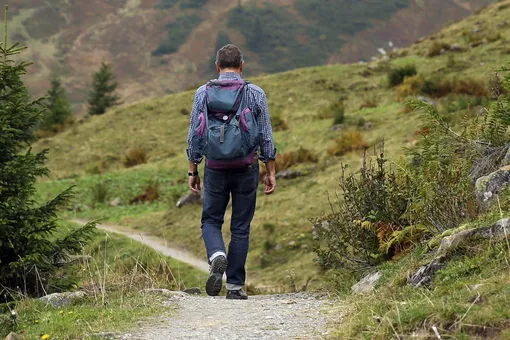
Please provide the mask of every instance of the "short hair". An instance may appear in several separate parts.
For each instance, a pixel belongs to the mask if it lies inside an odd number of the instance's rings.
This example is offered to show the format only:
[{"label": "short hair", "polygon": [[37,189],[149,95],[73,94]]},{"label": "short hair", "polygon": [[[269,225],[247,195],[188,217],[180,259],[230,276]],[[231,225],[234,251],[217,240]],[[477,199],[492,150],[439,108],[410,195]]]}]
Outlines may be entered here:
[{"label": "short hair", "polygon": [[218,50],[216,57],[216,62],[219,68],[222,69],[233,68],[235,69],[240,68],[243,62],[243,57],[242,53],[239,48],[231,44],[229,44]]}]

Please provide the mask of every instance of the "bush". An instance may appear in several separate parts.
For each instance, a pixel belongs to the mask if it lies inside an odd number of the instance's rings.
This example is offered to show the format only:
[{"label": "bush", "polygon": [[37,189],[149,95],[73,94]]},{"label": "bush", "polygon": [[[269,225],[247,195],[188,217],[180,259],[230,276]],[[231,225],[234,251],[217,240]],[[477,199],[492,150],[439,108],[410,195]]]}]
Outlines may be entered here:
[{"label": "bush", "polygon": [[94,208],[96,204],[102,204],[106,202],[107,200],[110,189],[108,183],[102,180],[98,180],[90,189],[91,193],[91,197],[92,205]]},{"label": "bush", "polygon": [[499,32],[488,29],[478,27],[478,28],[466,30],[462,34],[466,42],[470,44],[471,46],[475,47],[485,43],[489,43],[494,42],[501,39],[501,35]]},{"label": "bush", "polygon": [[[278,155],[275,163],[276,173],[288,169],[293,166],[298,164],[309,163],[314,163],[318,162],[318,156],[314,152],[300,146],[297,150],[279,154]],[[265,167],[260,170],[260,178],[263,179],[266,173]]]},{"label": "bush", "polygon": [[333,118],[333,124],[340,124],[344,123],[345,119],[345,107],[343,103],[343,101],[339,100],[330,104],[325,108],[324,108],[320,111],[318,115],[319,119],[328,119]]},{"label": "bush", "polygon": [[421,91],[424,85],[424,79],[421,75],[414,76],[405,78],[404,83],[396,87],[396,94],[400,101],[410,96],[414,96],[418,95]]},{"label": "bush", "polygon": [[402,230],[411,223],[405,216],[408,205],[409,195],[404,194],[408,191],[409,184],[407,179],[402,180],[394,173],[388,170],[382,150],[379,156],[368,162],[365,155],[360,173],[347,175],[344,167],[342,173],[341,182],[342,195],[339,201],[334,206],[338,212],[312,221],[314,225],[314,248],[317,253],[319,262],[324,268],[346,268],[363,270],[380,262],[384,257],[386,252],[393,255],[406,249],[409,245],[409,238],[397,244],[391,243],[391,237],[393,232]]},{"label": "bush", "polygon": [[147,163],[149,158],[148,154],[143,148],[137,147],[132,148],[128,149],[124,156],[123,163],[126,168],[127,168]]},{"label": "bush", "polygon": [[436,41],[435,40],[429,48],[427,54],[428,57],[433,57],[441,55],[443,53],[450,48],[450,45],[448,44]]},{"label": "bush", "polygon": [[391,69],[388,73],[388,80],[390,87],[394,87],[403,83],[406,77],[411,77],[417,75],[417,71],[415,66],[413,65],[408,65],[406,66],[400,67],[395,69]]},{"label": "bush", "polygon": [[361,104],[359,109],[361,110],[365,108],[376,108],[378,105],[378,98],[374,95],[366,95],[365,94],[363,103]]},{"label": "bush", "polygon": [[328,149],[328,154],[332,156],[341,156],[349,152],[355,151],[362,150],[368,147],[362,136],[360,132],[356,130],[350,130],[352,131],[343,132],[341,136],[335,139],[335,144]]}]

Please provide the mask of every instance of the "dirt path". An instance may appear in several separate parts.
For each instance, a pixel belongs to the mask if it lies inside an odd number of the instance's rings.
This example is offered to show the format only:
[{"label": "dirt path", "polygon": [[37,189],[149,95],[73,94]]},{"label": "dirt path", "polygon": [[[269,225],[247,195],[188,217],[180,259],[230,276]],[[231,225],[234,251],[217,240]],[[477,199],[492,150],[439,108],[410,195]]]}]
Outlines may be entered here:
[{"label": "dirt path", "polygon": [[155,340],[180,339],[209,340],[222,339],[236,340],[303,339],[324,339],[326,335],[326,316],[323,312],[327,309],[328,303],[307,294],[293,294],[252,296],[246,301],[239,301],[227,300],[223,297],[213,297],[189,296],[171,299],[168,304],[172,306],[179,305],[179,316],[168,318],[161,318],[151,325],[141,326],[140,330],[120,337],[124,339]]},{"label": "dirt path", "polygon": [[[160,238],[152,236],[147,234],[125,229],[119,226],[106,224],[98,224],[96,227],[110,233],[116,233],[137,241],[153,249],[166,256],[168,256],[206,272],[209,272],[209,264],[204,260],[196,258],[195,256],[186,251],[169,246],[165,241]],[[90,221],[79,219],[73,219],[72,222],[82,225],[84,225]]]},{"label": "dirt path", "polygon": [[[177,339],[211,340],[220,339],[238,340],[301,339],[325,339],[327,316],[323,313],[329,304],[327,300],[318,299],[312,295],[303,293],[287,294],[250,296],[248,301],[239,301],[227,300],[224,296],[218,297],[196,296],[186,295],[182,297],[175,297],[165,302],[166,306],[175,310],[177,304],[178,312],[177,316],[164,316],[144,322],[133,332],[114,337],[120,339],[158,340]],[[168,246],[166,242],[156,237],[145,234],[127,230],[119,226],[104,224],[97,224],[98,228],[107,232],[120,234],[139,242],[163,254],[207,272],[209,268],[208,264],[185,251]],[[83,225],[88,221],[75,218],[72,222]]]}]

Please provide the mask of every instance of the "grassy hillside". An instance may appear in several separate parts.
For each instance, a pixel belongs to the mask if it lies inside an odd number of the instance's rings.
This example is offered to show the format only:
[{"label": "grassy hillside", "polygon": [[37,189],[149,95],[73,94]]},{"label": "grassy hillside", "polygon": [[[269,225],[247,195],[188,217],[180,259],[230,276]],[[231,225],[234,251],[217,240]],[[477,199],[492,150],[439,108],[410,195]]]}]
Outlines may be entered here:
[{"label": "grassy hillside", "polygon": [[422,35],[431,33],[450,22],[464,17],[494,0],[386,0],[357,1],[355,5],[351,0],[324,1],[278,0],[267,1],[245,0],[241,1],[221,0],[95,0],[86,2],[17,0],[11,2],[11,28],[12,38],[31,47],[26,58],[36,61],[28,82],[33,93],[40,96],[49,86],[49,78],[52,73],[62,76],[77,112],[83,110],[91,75],[104,61],[112,64],[120,82],[120,92],[126,104],[150,96],[158,96],[183,90],[211,76],[211,61],[209,57],[214,54],[216,41],[232,42],[241,46],[251,64],[249,74],[283,71],[305,66],[320,65],[340,60],[350,62],[369,58],[378,53],[376,48],[388,46],[390,39],[397,46],[407,46]]},{"label": "grassy hillside", "polygon": [[[448,95],[435,99],[442,111],[454,120],[470,112],[478,112],[489,97],[482,98],[470,89],[485,87],[492,72],[508,62],[510,33],[510,0],[504,0],[467,19],[461,21],[409,48],[394,52],[389,59],[366,64],[335,65],[302,69],[250,79],[266,91],[273,121],[280,121],[281,129],[274,134],[281,158],[297,160],[306,158],[307,150],[318,158],[312,162],[302,162],[293,166],[309,174],[305,177],[279,181],[276,195],[269,197],[259,194],[258,208],[253,224],[253,235],[248,263],[249,279],[260,285],[267,285],[277,289],[287,288],[291,280],[300,286],[317,273],[313,261],[310,218],[331,211],[328,199],[335,200],[342,163],[358,167],[361,151],[348,152],[364,145],[372,145],[385,139],[386,154],[395,160],[403,154],[403,148],[414,146],[421,126],[418,115],[405,109],[404,100],[415,95],[410,84],[392,89],[388,86],[387,77],[388,70],[412,64],[432,86],[445,79],[458,85]],[[200,237],[200,206],[190,206],[179,209],[175,205],[177,198],[187,192],[186,180],[187,162],[185,153],[189,114],[194,92],[188,91],[156,99],[145,100],[113,110],[101,117],[94,117],[58,136],[40,141],[37,148],[50,148],[49,165],[52,171],[51,179],[39,184],[41,198],[47,198],[58,189],[76,184],[77,198],[75,209],[68,212],[68,216],[101,218],[132,228],[148,231],[204,257],[203,243]],[[149,156],[148,163],[124,169],[123,161],[126,153],[133,148],[142,149]],[[129,200],[143,193],[149,185],[159,188],[159,198],[152,204],[128,205]],[[344,103],[346,122],[336,131],[332,131],[333,119],[330,112],[339,99]],[[118,197],[124,204],[113,207],[107,203]],[[462,90],[459,84],[465,84],[469,90]],[[227,236],[229,219],[227,217],[225,232]]]}]

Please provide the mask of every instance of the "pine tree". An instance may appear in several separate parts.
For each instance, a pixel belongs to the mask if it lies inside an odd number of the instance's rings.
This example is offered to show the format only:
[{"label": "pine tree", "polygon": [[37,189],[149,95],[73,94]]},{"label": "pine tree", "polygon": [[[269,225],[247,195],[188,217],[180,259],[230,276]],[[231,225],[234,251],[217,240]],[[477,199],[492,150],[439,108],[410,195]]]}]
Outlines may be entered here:
[{"label": "pine tree", "polygon": [[61,81],[58,77],[51,78],[51,89],[47,93],[47,99],[45,102],[47,109],[44,116],[41,128],[45,130],[50,130],[56,127],[65,123],[67,119],[71,116],[72,112],[71,107],[68,101],[66,93]]},{"label": "pine tree", "polygon": [[120,97],[115,94],[118,84],[115,80],[113,73],[109,65],[105,63],[102,63],[100,70],[94,74],[92,88],[89,94],[88,102],[89,104],[89,114],[94,115],[99,115],[103,114],[111,107],[119,104]]},{"label": "pine tree", "polygon": [[17,291],[21,290],[25,293],[39,295],[44,293],[57,282],[55,273],[59,270],[58,264],[69,254],[79,252],[83,243],[89,240],[95,228],[94,224],[89,224],[62,237],[55,237],[58,226],[56,213],[59,207],[68,202],[71,196],[71,188],[66,190],[49,202],[39,206],[34,197],[36,178],[50,173],[44,165],[47,151],[33,153],[30,145],[35,139],[33,132],[40,122],[44,111],[42,100],[31,100],[27,89],[21,79],[27,72],[28,62],[15,63],[10,57],[21,53],[26,47],[19,47],[17,43],[9,46],[7,36],[7,5],[5,11],[5,31],[4,40],[0,45],[0,219],[0,286]]}]

